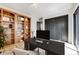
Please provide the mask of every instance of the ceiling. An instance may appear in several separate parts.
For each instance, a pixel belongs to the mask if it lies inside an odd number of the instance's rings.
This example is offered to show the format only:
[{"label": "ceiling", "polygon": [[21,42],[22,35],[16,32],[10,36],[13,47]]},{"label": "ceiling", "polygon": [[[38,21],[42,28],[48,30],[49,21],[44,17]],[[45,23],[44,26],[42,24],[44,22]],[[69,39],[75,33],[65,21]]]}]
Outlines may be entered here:
[{"label": "ceiling", "polygon": [[74,3],[0,3],[0,5],[10,8],[23,13],[27,14],[31,16],[42,17],[40,16],[44,17],[43,16],[51,15],[52,13],[56,13],[63,10],[67,10],[71,8],[73,4]]}]

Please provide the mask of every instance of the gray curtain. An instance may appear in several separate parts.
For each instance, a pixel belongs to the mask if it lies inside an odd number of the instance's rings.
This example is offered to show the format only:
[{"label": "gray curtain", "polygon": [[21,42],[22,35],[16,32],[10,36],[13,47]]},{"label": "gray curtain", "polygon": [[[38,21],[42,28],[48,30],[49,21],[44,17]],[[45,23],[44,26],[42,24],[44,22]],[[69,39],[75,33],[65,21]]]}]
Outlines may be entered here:
[{"label": "gray curtain", "polygon": [[68,41],[68,16],[63,16],[61,17],[60,17],[48,19],[45,20],[45,29],[50,31],[50,39],[58,40],[67,41]]}]

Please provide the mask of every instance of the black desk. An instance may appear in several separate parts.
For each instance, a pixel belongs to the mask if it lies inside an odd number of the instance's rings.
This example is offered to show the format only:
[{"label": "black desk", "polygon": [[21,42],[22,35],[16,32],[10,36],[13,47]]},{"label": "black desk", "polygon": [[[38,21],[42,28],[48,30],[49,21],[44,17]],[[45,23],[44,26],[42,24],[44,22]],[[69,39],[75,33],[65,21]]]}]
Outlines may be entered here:
[{"label": "black desk", "polygon": [[[29,50],[33,50],[37,47],[44,49],[46,51],[47,55],[64,55],[64,43],[53,41],[43,39],[37,38],[35,39],[30,39],[29,46]],[[26,47],[26,46],[25,45],[25,47]]]}]

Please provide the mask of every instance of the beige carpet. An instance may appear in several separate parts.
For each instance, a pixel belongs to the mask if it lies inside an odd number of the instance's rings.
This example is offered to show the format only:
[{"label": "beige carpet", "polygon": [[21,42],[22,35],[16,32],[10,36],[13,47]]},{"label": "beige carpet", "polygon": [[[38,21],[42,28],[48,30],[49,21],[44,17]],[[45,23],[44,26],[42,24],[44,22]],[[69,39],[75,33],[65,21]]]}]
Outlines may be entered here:
[{"label": "beige carpet", "polygon": [[2,51],[1,55],[13,55],[12,50],[15,48],[24,49],[24,42],[20,42],[15,44],[5,46],[2,50],[1,48],[0,51]]}]

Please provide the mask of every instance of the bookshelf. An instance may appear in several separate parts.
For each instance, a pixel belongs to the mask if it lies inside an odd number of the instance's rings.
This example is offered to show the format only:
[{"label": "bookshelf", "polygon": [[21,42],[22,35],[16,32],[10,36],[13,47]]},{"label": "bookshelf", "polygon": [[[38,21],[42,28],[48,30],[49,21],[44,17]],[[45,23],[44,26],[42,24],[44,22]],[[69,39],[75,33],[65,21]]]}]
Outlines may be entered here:
[{"label": "bookshelf", "polygon": [[30,23],[31,19],[31,18],[28,17],[14,12],[1,8],[0,9],[0,25],[4,27],[5,29],[5,33],[6,35],[5,40],[6,38],[6,43],[4,44],[9,45],[7,44],[12,44],[22,41],[20,40],[25,40],[29,38],[30,38],[30,25],[31,21]]}]

